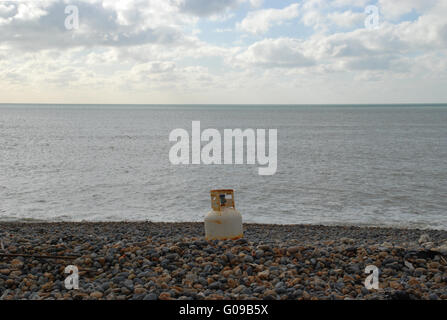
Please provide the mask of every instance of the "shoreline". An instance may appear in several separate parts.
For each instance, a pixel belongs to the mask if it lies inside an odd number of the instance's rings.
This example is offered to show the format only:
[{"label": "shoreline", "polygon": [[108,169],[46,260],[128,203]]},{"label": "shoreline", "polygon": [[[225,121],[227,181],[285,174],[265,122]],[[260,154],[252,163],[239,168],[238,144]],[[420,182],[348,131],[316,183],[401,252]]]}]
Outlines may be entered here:
[{"label": "shoreline", "polygon": [[[0,253],[37,255],[78,256],[75,260],[47,259],[28,257],[0,257],[0,299],[83,299],[134,300],[205,299],[291,299],[296,300],[319,299],[447,299],[447,256],[437,250],[447,245],[447,231],[372,227],[301,225],[244,224],[244,238],[236,241],[204,241],[204,228],[202,222],[181,222],[173,223],[151,222],[0,222],[0,237],[4,246]],[[80,290],[67,290],[64,286],[64,269],[69,263],[79,267]],[[380,271],[379,290],[364,288],[366,265],[375,265]]]},{"label": "shoreline", "polygon": [[[352,228],[367,229],[400,230],[428,232],[434,231],[438,231],[447,233],[447,229],[438,229],[427,227],[408,226],[386,225],[365,223],[361,224],[349,223],[323,223],[319,224],[313,223],[274,223],[252,222],[243,222],[243,225],[254,226],[288,227],[313,227],[336,228]],[[42,220],[30,218],[22,218],[24,219],[8,220],[0,220],[0,225],[5,224],[41,224],[45,225],[84,224],[170,224],[174,225],[179,224],[203,224],[203,221],[163,221],[141,220],[60,220]]]}]

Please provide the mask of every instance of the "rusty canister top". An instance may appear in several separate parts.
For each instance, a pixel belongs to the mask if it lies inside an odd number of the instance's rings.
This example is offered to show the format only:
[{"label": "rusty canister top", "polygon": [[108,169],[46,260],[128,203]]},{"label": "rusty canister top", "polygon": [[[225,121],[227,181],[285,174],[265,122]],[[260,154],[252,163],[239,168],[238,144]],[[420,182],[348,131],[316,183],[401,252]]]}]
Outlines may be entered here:
[{"label": "rusty canister top", "polygon": [[234,197],[234,190],[232,189],[215,189],[217,190],[212,190],[210,191],[211,199],[211,206],[214,211],[220,211],[224,208],[235,208]]}]

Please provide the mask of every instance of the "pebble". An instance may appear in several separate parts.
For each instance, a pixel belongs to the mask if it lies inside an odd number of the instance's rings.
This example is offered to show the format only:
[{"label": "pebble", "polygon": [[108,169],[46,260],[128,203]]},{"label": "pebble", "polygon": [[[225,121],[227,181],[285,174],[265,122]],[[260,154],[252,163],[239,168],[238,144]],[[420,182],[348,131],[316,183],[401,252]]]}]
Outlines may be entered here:
[{"label": "pebble", "polygon": [[[199,223],[82,223],[0,223],[0,231],[9,233],[8,244],[5,250],[38,255],[56,254],[61,255],[79,255],[77,259],[69,262],[79,267],[80,290],[69,290],[64,287],[66,261],[38,259],[22,257],[6,258],[0,262],[0,299],[72,299],[76,300],[93,299],[121,300],[220,299],[326,299],[330,300],[357,299],[447,299],[447,266],[438,249],[447,246],[447,232],[431,230],[412,230],[348,227],[257,225],[245,224],[244,229],[244,238],[233,241],[204,241],[203,236],[203,224]],[[382,290],[367,290],[363,284],[367,275],[364,271],[366,266],[373,264],[380,269],[380,283]]]},{"label": "pebble", "polygon": [[98,291],[94,291],[96,292],[93,292],[89,295],[92,297],[97,299],[101,299],[103,297],[103,293]]},{"label": "pebble", "polygon": [[159,297],[160,300],[170,300],[171,298],[171,297],[170,293],[166,292],[164,292],[160,294]]},{"label": "pebble", "polygon": [[429,242],[430,242],[430,236],[427,234],[422,234],[418,240],[419,245],[420,244],[423,244]]},{"label": "pebble", "polygon": [[153,293],[148,293],[150,294],[145,295],[143,299],[144,300],[157,300],[157,295]]}]

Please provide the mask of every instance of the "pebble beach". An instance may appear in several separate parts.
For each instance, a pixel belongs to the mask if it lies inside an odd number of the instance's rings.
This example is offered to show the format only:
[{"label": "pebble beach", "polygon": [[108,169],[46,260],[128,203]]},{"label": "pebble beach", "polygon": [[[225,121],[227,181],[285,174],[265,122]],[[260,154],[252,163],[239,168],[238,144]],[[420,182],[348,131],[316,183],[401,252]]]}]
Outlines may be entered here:
[{"label": "pebble beach", "polygon": [[[84,300],[172,300],[260,299],[267,300],[323,300],[378,299],[382,300],[411,299],[447,300],[447,231],[341,226],[244,224],[244,238],[233,241],[205,241],[203,223],[100,222],[60,223],[0,223],[0,300],[39,300],[43,299]],[[379,289],[365,288],[365,268],[370,264],[379,269]],[[79,289],[66,289],[64,281],[68,275],[64,271],[70,264],[79,269]]]}]

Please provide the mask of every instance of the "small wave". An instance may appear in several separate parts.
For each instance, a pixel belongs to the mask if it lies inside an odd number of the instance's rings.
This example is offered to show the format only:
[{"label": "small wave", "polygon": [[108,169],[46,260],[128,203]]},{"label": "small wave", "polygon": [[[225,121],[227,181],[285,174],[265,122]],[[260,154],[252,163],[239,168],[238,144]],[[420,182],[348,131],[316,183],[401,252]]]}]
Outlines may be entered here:
[{"label": "small wave", "polygon": [[23,218],[5,217],[0,217],[0,222],[6,222],[25,223],[35,223],[52,222],[56,222],[54,221],[49,221],[44,219],[28,218]]}]

